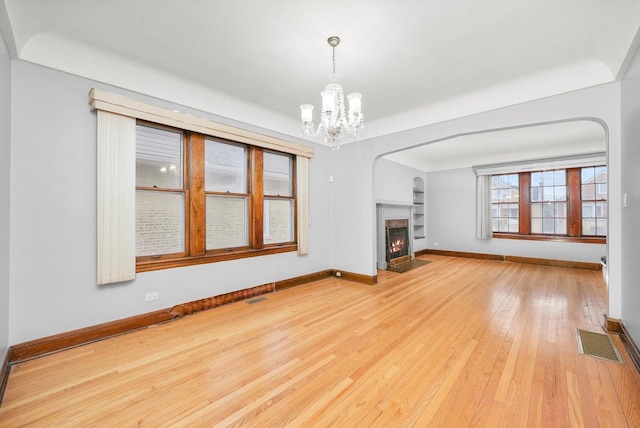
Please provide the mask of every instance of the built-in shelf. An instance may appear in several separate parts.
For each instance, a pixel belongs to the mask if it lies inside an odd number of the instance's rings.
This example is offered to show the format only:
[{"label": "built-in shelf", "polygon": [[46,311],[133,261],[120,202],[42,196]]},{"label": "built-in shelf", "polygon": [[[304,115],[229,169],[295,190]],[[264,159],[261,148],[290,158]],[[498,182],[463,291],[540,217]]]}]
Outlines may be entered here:
[{"label": "built-in shelf", "polygon": [[413,239],[425,239],[425,214],[424,208],[425,202],[424,197],[424,183],[423,179],[419,177],[415,177],[413,181]]}]

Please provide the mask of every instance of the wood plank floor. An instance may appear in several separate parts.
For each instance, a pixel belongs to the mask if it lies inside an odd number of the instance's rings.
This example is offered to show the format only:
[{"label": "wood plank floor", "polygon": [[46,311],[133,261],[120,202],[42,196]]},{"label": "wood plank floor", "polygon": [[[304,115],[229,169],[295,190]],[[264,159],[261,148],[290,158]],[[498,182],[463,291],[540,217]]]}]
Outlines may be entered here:
[{"label": "wood plank floor", "polygon": [[369,286],[337,279],[327,279],[264,296],[266,300],[252,304],[242,301],[129,334],[58,353],[13,366],[0,412],[0,427],[81,426],[86,427],[171,426],[207,427],[216,426],[307,426],[526,427],[640,427],[640,377],[618,337],[613,338],[625,361],[623,365],[578,354],[575,327],[601,333],[606,294],[601,272],[427,255],[431,263],[405,273],[379,271],[379,285]]}]

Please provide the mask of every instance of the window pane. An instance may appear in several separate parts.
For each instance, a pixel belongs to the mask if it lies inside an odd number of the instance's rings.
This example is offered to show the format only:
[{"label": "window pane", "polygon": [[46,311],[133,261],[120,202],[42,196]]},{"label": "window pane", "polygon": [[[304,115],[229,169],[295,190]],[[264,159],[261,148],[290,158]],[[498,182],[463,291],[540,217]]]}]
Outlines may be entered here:
[{"label": "window pane", "polygon": [[543,184],[542,177],[542,173],[538,172],[534,172],[532,173],[531,174],[531,186],[534,187],[542,186]]},{"label": "window pane", "polygon": [[558,170],[554,171],[554,183],[557,187],[558,185],[562,186],[566,185],[566,170],[562,169],[563,170]]},{"label": "window pane", "polygon": [[602,200],[603,199],[607,199],[607,184],[605,183],[599,183],[597,184],[596,185],[596,191],[597,189],[596,195],[596,199]]},{"label": "window pane", "polygon": [[582,215],[583,219],[590,218],[595,218],[595,203],[593,202],[583,202],[582,205]]},{"label": "window pane", "polygon": [[599,218],[606,218],[607,216],[607,202],[596,202],[596,216]]},{"label": "window pane", "polygon": [[207,195],[206,200],[206,250],[215,249],[239,247],[248,245],[248,208],[247,198],[243,197],[231,197]]},{"label": "window pane", "polygon": [[264,152],[263,161],[264,174],[263,191],[265,195],[278,196],[292,196],[292,182],[291,178],[292,166],[291,157],[286,155],[282,155],[269,152]]},{"label": "window pane", "polygon": [[136,125],[136,186],[143,187],[153,187],[169,189],[182,189],[183,185],[182,164],[182,133],[178,132],[138,125]]},{"label": "window pane", "polygon": [[581,169],[581,181],[583,184],[592,183],[594,180],[594,168],[592,167],[586,167]]},{"label": "window pane", "polygon": [[543,200],[546,201],[554,201],[555,199],[555,188],[553,187],[544,187],[543,190]]},{"label": "window pane", "polygon": [[585,184],[587,185],[582,185],[581,194],[581,198],[584,200],[594,200],[595,198],[595,185],[593,184]]},{"label": "window pane", "polygon": [[591,236],[596,235],[597,231],[596,230],[596,221],[593,219],[589,219],[583,218],[582,223],[582,234]]},{"label": "window pane", "polygon": [[555,172],[553,171],[544,171],[542,174],[542,179],[543,183],[541,183],[545,186],[553,186],[554,184],[554,180]]},{"label": "window pane", "polygon": [[207,139],[205,142],[205,191],[237,193],[246,193],[247,183],[247,162],[246,147],[239,145],[229,144]]},{"label": "window pane", "polygon": [[546,218],[551,218],[555,216],[555,208],[554,204],[550,203],[546,203],[542,205],[543,217]]},{"label": "window pane", "polygon": [[557,201],[565,201],[567,198],[567,190],[566,186],[555,186],[554,189],[554,200]]},{"label": "window pane", "polygon": [[599,166],[594,168],[595,172],[595,179],[596,183],[606,183],[607,181],[607,167],[605,166]]},{"label": "window pane", "polygon": [[596,222],[597,226],[597,230],[596,234],[600,236],[606,236],[607,234],[607,223],[605,219],[598,219]]},{"label": "window pane", "polygon": [[534,202],[541,202],[542,200],[542,187],[533,187],[531,190],[531,201]]},{"label": "window pane", "polygon": [[286,242],[290,242],[294,240],[293,235],[293,201],[289,199],[265,199],[264,204],[264,243],[266,244]]},{"label": "window pane", "polygon": [[555,222],[556,221],[552,218],[544,218],[542,222],[542,233],[547,234],[554,234],[555,230],[554,224]]},{"label": "window pane", "polygon": [[567,204],[563,202],[558,202],[560,203],[555,203],[555,217],[566,218],[567,216]]},{"label": "window pane", "polygon": [[533,203],[535,204],[531,204],[531,216],[534,217],[542,217],[542,204],[538,203]]},{"label": "window pane", "polygon": [[567,232],[567,223],[566,219],[556,219],[555,222],[555,233],[558,234],[566,234]]},{"label": "window pane", "polygon": [[542,232],[542,219],[540,218],[533,218],[531,222],[531,232],[535,234],[541,234]]},{"label": "window pane", "polygon": [[184,205],[184,194],[175,192],[145,191],[140,190],[136,192],[136,256],[144,256],[184,252],[184,239],[185,235],[184,228],[185,220]]}]

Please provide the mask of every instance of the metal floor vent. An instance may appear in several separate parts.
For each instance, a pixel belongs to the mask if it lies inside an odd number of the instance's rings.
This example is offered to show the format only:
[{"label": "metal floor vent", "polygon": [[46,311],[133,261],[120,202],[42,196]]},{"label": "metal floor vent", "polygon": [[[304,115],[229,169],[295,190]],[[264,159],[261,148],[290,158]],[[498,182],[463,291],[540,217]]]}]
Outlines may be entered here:
[{"label": "metal floor vent", "polygon": [[591,332],[579,329],[576,329],[577,333],[579,353],[592,356],[598,358],[623,364],[623,360],[621,357],[619,352],[609,335],[600,333]]},{"label": "metal floor vent", "polygon": [[246,303],[249,304],[253,304],[261,302],[266,300],[266,298],[264,297],[259,297],[254,299],[248,300],[246,300]]}]

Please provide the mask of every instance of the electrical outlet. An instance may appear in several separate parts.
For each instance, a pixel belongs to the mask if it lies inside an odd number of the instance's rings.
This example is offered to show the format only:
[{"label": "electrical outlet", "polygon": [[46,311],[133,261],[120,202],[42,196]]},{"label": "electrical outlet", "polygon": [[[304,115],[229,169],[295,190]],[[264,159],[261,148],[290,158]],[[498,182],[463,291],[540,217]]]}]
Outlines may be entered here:
[{"label": "electrical outlet", "polygon": [[341,277],[341,272],[337,271],[335,274],[336,277]]},{"label": "electrical outlet", "polygon": [[148,302],[156,300],[160,299],[159,298],[159,292],[152,292],[154,293],[149,293],[145,294],[145,301]]},{"label": "electrical outlet", "polygon": [[439,247],[439,242],[435,242],[433,243],[434,247]]}]

